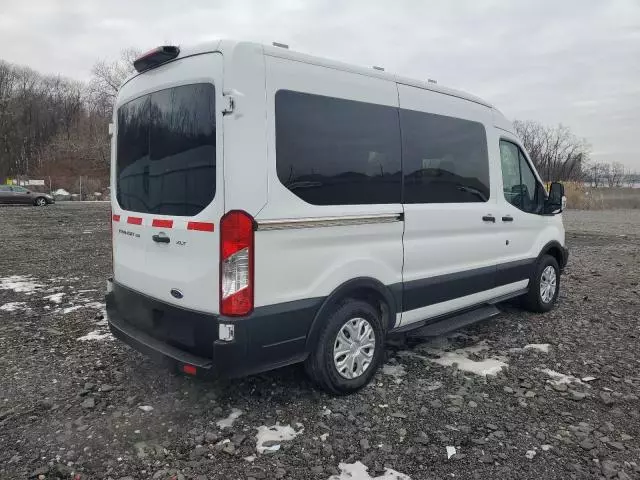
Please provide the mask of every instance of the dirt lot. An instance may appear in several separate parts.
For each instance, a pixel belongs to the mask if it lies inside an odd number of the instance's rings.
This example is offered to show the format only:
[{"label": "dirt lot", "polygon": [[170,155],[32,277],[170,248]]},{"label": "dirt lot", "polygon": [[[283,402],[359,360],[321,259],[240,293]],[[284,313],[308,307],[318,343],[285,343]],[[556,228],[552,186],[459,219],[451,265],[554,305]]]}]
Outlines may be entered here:
[{"label": "dirt lot", "polygon": [[[110,262],[108,204],[69,204],[40,209],[28,207],[0,208],[0,478],[223,479],[391,479],[470,478],[531,479],[640,478],[640,211],[566,212],[571,255],[557,309],[546,315],[532,315],[507,305],[500,317],[445,338],[409,340],[388,345],[388,360],[373,385],[350,397],[336,399],[313,389],[297,366],[232,382],[204,382],[169,373],[107,335],[101,300]],[[477,375],[488,369],[496,371],[503,363],[508,366],[495,376]],[[455,362],[460,368],[440,365]]]}]

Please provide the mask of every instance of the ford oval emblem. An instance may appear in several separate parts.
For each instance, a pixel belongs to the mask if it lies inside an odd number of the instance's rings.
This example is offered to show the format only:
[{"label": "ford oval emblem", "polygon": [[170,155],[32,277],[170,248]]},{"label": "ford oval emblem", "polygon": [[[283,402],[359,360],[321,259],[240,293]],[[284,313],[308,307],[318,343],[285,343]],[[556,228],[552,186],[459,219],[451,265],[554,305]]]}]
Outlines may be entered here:
[{"label": "ford oval emblem", "polygon": [[183,294],[180,290],[173,288],[170,292],[173,297],[177,299],[181,299],[183,298]]}]

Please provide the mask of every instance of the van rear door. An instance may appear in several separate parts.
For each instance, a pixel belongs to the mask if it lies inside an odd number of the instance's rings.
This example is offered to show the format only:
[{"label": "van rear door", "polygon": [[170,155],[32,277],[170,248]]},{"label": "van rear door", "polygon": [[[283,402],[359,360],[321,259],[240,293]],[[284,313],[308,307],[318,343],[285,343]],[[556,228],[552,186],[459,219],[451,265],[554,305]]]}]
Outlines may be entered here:
[{"label": "van rear door", "polygon": [[211,313],[218,312],[219,254],[219,238],[217,221],[223,214],[222,135],[222,54],[208,53],[175,60],[136,76],[121,88],[116,105],[111,167],[113,229],[114,280],[122,285],[156,299],[188,309]]}]

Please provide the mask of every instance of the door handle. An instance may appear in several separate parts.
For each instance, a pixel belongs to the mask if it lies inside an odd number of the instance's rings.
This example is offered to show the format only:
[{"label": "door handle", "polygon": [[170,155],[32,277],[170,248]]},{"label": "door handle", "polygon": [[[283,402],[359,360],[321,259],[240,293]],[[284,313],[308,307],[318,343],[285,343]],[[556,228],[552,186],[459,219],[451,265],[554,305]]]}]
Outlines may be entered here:
[{"label": "door handle", "polygon": [[159,243],[170,243],[170,239],[168,236],[164,235],[159,235],[157,234],[152,236],[153,241]]},{"label": "door handle", "polygon": [[492,215],[486,215],[482,217],[482,220],[486,222],[490,222],[495,223],[496,220],[494,216]]},{"label": "door handle", "polygon": [[513,221],[513,217],[509,215],[505,216],[503,216],[502,219],[503,222],[511,222]]}]

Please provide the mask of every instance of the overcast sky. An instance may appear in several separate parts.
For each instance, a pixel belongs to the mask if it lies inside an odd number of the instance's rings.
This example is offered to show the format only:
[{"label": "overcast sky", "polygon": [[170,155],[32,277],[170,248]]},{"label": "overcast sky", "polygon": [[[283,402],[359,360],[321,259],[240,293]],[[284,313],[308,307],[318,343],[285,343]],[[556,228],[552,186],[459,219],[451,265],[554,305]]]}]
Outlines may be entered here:
[{"label": "overcast sky", "polygon": [[284,0],[280,1],[150,0],[0,0],[0,58],[45,72],[87,80],[93,63],[99,58],[114,59],[122,48],[148,49],[163,43],[186,44],[223,37],[289,44],[292,49],[356,64],[385,66],[385,70],[416,78],[435,78],[440,84],[464,90],[490,100],[510,118],[531,119],[550,124],[564,123],[591,143],[594,161],[620,161],[640,171],[640,27],[640,0],[440,0]]}]

